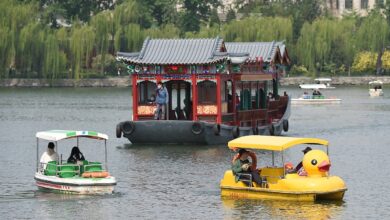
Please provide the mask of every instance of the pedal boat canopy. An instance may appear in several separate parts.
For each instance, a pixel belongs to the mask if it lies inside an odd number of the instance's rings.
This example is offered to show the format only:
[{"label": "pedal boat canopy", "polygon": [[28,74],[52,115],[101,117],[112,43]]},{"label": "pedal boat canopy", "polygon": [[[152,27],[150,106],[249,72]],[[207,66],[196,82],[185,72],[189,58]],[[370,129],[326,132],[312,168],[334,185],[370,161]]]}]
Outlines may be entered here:
[{"label": "pedal boat canopy", "polygon": [[255,135],[246,136],[240,137],[228,142],[228,147],[233,150],[240,148],[260,150],[283,151],[294,146],[303,144],[318,145],[322,145],[328,147],[329,142],[327,140],[314,138],[310,138],[288,137],[264,136]]},{"label": "pedal boat canopy", "polygon": [[83,131],[63,130],[48,130],[50,131],[45,131],[37,132],[36,134],[36,138],[37,138],[49,141],[59,141],[61,140],[82,137],[94,139],[103,140],[108,140],[108,136],[106,134],[100,133],[93,131]]}]

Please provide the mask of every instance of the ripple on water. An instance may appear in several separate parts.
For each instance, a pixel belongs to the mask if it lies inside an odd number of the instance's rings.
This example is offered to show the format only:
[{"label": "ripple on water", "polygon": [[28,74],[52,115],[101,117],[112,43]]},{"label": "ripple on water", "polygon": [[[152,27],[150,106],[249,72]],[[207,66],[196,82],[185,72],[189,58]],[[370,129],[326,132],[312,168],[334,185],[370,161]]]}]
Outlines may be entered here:
[{"label": "ripple on water", "polygon": [[[348,189],[343,202],[317,202],[313,203],[221,199],[220,195],[219,182],[225,170],[229,168],[230,159],[232,155],[225,146],[144,146],[128,145],[127,139],[115,139],[115,126],[120,121],[130,119],[131,98],[128,88],[120,89],[0,89],[0,168],[0,179],[0,216],[4,219],[31,218],[35,219],[72,218],[77,214],[77,218],[86,219],[129,219],[251,219],[378,219],[390,214],[390,204],[389,189],[386,184],[390,173],[386,166],[386,162],[390,157],[388,132],[390,128],[390,100],[388,95],[379,99],[368,99],[366,88],[351,87],[339,88],[329,93],[343,98],[342,105],[320,106],[293,106],[290,121],[289,136],[310,136],[328,139],[330,143],[330,150],[332,165],[331,173],[341,176],[347,183]],[[109,134],[109,170],[118,180],[115,193],[111,195],[99,196],[78,196],[44,193],[37,191],[33,177],[35,166],[35,132],[49,129],[70,129],[95,130]],[[101,159],[99,146],[90,142],[81,142],[81,149],[89,160]],[[301,152],[292,150],[287,152],[287,159],[295,163],[301,158]],[[60,145],[60,154],[67,157],[74,143],[68,142]],[[262,166],[269,162],[270,152],[260,152],[259,162]],[[282,88],[296,97],[301,91],[292,88]],[[386,89],[384,94],[390,94]]]}]

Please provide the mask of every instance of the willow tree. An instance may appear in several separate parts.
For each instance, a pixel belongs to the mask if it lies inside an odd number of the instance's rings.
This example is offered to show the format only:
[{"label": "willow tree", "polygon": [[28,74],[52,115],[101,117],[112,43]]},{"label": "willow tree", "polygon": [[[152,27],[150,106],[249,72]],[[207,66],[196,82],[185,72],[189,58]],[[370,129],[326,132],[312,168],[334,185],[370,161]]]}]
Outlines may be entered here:
[{"label": "willow tree", "polygon": [[117,30],[123,26],[129,25],[131,23],[142,25],[144,17],[144,13],[141,6],[136,0],[125,0],[122,4],[118,5],[113,12],[113,21],[115,30]]},{"label": "willow tree", "polygon": [[256,18],[251,17],[238,21],[233,21],[222,28],[224,30],[223,35],[225,41],[242,41],[246,42],[257,41],[262,41],[285,40],[290,43],[292,36],[292,21],[288,18],[277,18],[270,17]]},{"label": "willow tree", "polygon": [[340,66],[346,63],[340,63],[347,61],[348,65],[351,65],[352,60],[354,53],[352,49],[354,48],[354,42],[353,34],[356,29],[355,22],[354,20],[345,20],[326,18],[316,19],[312,24],[307,22],[303,25],[300,36],[297,41],[296,48],[298,63],[302,64],[308,68],[311,72],[322,71],[325,66],[334,66],[335,70],[338,64]]},{"label": "willow tree", "polygon": [[60,50],[59,43],[55,35],[51,33],[49,33],[47,38],[46,39],[45,44],[44,61],[43,70],[43,74],[45,78],[54,79],[60,78],[61,77],[61,73],[66,71],[66,63],[67,61],[66,56],[64,52]]},{"label": "willow tree", "polygon": [[34,22],[24,26],[19,35],[18,52],[19,56],[18,63],[19,68],[24,72],[23,76],[27,77],[31,77],[32,72],[38,72],[38,77],[42,77],[43,65],[43,58],[45,43],[45,36],[47,35],[45,27],[38,22]]},{"label": "willow tree", "polygon": [[382,70],[382,56],[389,41],[389,27],[386,20],[383,16],[379,11],[373,10],[369,15],[362,23],[357,34],[357,42],[356,46],[362,50],[366,50],[378,53],[376,64],[376,74],[380,74]]},{"label": "willow tree", "polygon": [[157,28],[155,27],[144,30],[144,34],[145,36],[149,36],[153,38],[178,38],[180,35],[180,31],[177,27],[172,24],[168,24]]},{"label": "willow tree", "polygon": [[[113,20],[113,15],[110,11],[106,11],[98,14],[92,18],[91,25],[96,35],[95,41],[97,53],[101,55],[101,61],[100,59],[101,67],[101,72],[103,75],[104,71],[104,66],[106,55],[106,54],[110,52],[110,46],[113,41],[114,37]],[[112,47],[113,49],[113,44]]]},{"label": "willow tree", "polygon": [[0,50],[1,54],[0,59],[0,70],[4,78],[8,76],[9,69],[20,69],[24,67],[18,64],[19,56],[24,55],[20,53],[19,44],[19,35],[21,30],[27,25],[32,22],[35,22],[33,18],[36,18],[37,10],[37,4],[33,3],[22,3],[18,1],[4,0],[0,2],[0,42],[1,40]]},{"label": "willow tree", "polygon": [[81,74],[82,67],[88,67],[90,60],[91,60],[92,52],[94,48],[95,36],[96,36],[95,32],[92,27],[86,26],[80,27],[73,27],[70,41],[70,45],[71,55],[73,59],[72,62],[72,77],[77,80],[83,77]]}]

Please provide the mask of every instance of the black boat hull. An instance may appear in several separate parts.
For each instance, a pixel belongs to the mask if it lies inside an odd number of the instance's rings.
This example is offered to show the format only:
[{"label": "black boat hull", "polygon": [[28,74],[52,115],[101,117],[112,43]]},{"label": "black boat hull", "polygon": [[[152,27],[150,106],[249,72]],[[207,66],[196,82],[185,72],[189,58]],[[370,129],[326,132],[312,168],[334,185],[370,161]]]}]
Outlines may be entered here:
[{"label": "black boat hull", "polygon": [[225,144],[236,137],[250,135],[280,135],[288,130],[288,121],[290,114],[290,100],[282,117],[282,118],[269,124],[255,128],[249,127],[240,127],[221,124],[219,125],[212,123],[200,121],[167,120],[161,121],[157,120],[127,121],[119,123],[118,126],[121,130],[117,133],[117,137],[120,137],[123,133],[123,137],[127,138],[132,144],[193,144],[206,145]]}]

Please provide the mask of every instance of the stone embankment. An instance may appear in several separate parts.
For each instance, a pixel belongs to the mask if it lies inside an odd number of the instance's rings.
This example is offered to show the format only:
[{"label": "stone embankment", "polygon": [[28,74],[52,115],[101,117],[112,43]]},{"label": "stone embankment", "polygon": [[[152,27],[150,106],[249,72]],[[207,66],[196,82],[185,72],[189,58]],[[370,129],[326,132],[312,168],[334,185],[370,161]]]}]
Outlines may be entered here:
[{"label": "stone embankment", "polygon": [[[0,79],[0,87],[131,87],[131,79],[127,76],[122,77],[116,77],[100,79],[81,79],[77,81],[70,79],[49,80],[37,79]],[[332,77],[332,84],[337,85],[368,85],[369,81],[377,80],[381,80],[385,84],[390,84],[390,76],[383,76],[379,77],[371,76],[366,76],[362,77]],[[306,83],[312,83],[315,81],[309,77],[286,77],[282,78],[280,82],[282,86],[295,85]]]},{"label": "stone embankment", "polygon": [[47,80],[39,79],[0,79],[0,87],[127,87],[131,86],[131,80],[128,76],[126,77],[117,77],[98,79],[81,79],[77,81],[70,79]]}]

